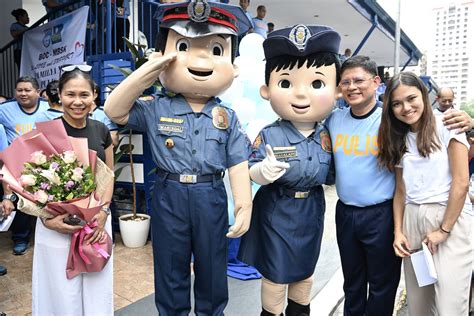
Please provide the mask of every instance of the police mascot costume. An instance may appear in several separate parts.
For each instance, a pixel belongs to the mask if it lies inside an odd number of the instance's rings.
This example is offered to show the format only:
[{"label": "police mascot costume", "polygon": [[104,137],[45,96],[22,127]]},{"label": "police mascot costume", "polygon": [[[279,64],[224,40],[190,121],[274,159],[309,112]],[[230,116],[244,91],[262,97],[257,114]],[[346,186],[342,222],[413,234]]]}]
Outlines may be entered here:
[{"label": "police mascot costume", "polygon": [[[135,130],[147,133],[153,159],[157,166],[151,213],[155,284],[155,302],[160,315],[188,315],[190,311],[190,261],[193,254],[195,275],[194,290],[196,315],[222,315],[228,300],[227,275],[227,243],[226,236],[234,238],[243,235],[248,229],[251,216],[252,202],[248,164],[251,144],[232,110],[221,105],[215,96],[227,89],[238,74],[238,67],[232,64],[235,56],[237,36],[246,32],[251,24],[240,7],[202,0],[159,5],[156,14],[160,27],[156,45],[157,53],[118,85],[107,99],[105,106],[106,113],[114,122]],[[235,206],[235,224],[228,230],[227,197],[222,179],[225,169],[228,169]],[[172,92],[175,96],[156,95],[153,100],[139,100],[140,95],[158,78],[167,92]]]},{"label": "police mascot costume", "polygon": [[248,233],[243,237],[240,248],[239,259],[256,267],[263,276],[261,292],[262,296],[262,315],[283,315],[286,293],[289,300],[284,315],[309,315],[312,277],[319,255],[324,222],[325,200],[322,184],[334,184],[334,172],[331,143],[328,132],[321,122],[331,112],[335,99],[340,67],[338,57],[340,36],[329,27],[297,25],[271,32],[263,43],[266,60],[265,77],[266,84],[260,88],[261,97],[268,100],[280,119],[262,129],[253,144],[253,149],[249,162],[251,179],[261,185],[254,199],[251,226]]}]

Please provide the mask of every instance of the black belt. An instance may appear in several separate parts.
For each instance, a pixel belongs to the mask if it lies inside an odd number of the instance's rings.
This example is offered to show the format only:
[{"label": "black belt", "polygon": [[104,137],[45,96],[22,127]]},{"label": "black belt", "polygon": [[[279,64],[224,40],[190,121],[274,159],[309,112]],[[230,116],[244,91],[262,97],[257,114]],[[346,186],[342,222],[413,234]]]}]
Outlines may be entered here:
[{"label": "black belt", "polygon": [[211,175],[196,175],[180,174],[170,173],[161,169],[157,169],[156,174],[170,180],[177,181],[181,183],[189,184],[200,183],[211,182],[215,180],[219,180],[223,178],[224,173],[218,173]]},{"label": "black belt", "polygon": [[278,190],[283,194],[290,197],[297,199],[305,199],[309,197],[311,193],[315,191],[316,189],[321,188],[321,186],[317,186],[309,189],[307,190],[293,189],[281,186],[275,186],[277,190]]}]

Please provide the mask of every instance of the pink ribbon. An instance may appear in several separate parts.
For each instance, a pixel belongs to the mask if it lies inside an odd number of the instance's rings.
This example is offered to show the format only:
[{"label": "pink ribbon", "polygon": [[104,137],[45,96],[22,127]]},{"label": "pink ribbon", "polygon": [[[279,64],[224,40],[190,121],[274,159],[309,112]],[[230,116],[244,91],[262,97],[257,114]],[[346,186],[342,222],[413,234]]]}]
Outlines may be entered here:
[{"label": "pink ribbon", "polygon": [[[93,232],[92,228],[94,228],[98,226],[97,222],[95,220],[94,222],[86,224],[82,229],[74,233],[73,235],[75,238],[79,237],[79,241],[78,250],[80,256],[86,264],[91,264],[91,262],[88,257],[84,254],[83,248],[83,244],[85,237]],[[95,250],[104,258],[106,259],[110,257],[110,253],[109,255],[105,250],[100,247],[99,242],[94,242],[92,245]]]}]

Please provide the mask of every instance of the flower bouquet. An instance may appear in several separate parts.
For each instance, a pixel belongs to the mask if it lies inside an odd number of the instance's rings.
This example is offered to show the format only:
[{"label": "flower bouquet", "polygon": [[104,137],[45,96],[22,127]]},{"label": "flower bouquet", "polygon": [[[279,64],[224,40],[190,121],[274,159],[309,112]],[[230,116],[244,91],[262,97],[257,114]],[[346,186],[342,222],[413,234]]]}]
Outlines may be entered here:
[{"label": "flower bouquet", "polygon": [[96,156],[96,152],[88,149],[87,139],[68,137],[61,120],[54,120],[47,122],[36,123],[36,129],[15,139],[10,146],[0,153],[0,158],[4,164],[1,172],[2,180],[7,182],[10,188],[19,195],[18,209],[31,215],[48,218],[67,213],[87,223],[79,230],[71,235],[71,242],[66,270],[67,279],[70,279],[83,272],[100,272],[109,260],[113,242],[108,234],[105,243],[95,243],[88,245],[84,242],[85,237],[98,225],[90,220],[100,211],[104,203],[100,198],[110,185],[113,180],[113,172]]}]

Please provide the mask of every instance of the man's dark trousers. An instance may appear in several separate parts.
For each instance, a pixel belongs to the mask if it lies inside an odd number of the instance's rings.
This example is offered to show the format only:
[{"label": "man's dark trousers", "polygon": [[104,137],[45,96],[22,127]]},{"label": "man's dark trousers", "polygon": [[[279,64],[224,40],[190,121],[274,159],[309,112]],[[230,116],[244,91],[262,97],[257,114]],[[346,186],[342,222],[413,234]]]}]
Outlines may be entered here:
[{"label": "man's dark trousers", "polygon": [[[359,207],[347,205],[338,200],[336,208],[336,223],[337,237],[344,278],[344,289],[345,295],[344,316],[350,316],[392,316],[394,303],[400,278],[401,258],[395,256],[393,248],[394,232],[392,199],[382,203],[366,207]],[[367,283],[369,287],[369,293],[367,298]]]}]

